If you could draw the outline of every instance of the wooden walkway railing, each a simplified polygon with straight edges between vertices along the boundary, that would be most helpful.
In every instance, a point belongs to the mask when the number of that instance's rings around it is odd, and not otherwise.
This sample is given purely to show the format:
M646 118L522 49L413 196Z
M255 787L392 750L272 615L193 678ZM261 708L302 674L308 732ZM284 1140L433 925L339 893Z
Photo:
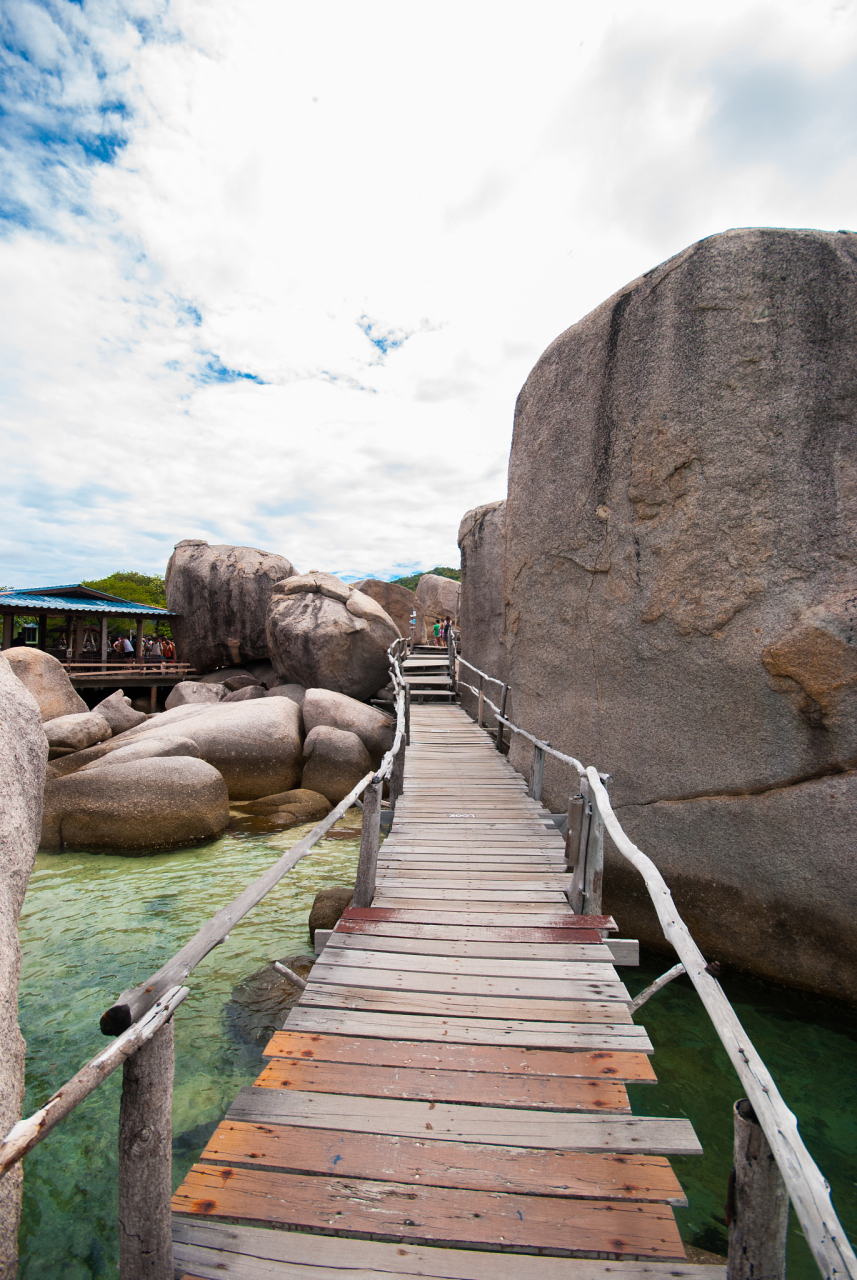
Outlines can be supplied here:
M513 723L504 713L510 686L457 656L457 669L466 668L478 677L478 686L465 685L478 699L478 719L481 724L486 703L497 721L497 747L502 749L504 728L534 744L529 793L540 800L544 759L547 754L569 766L579 776L580 792L569 801L568 840L577 846L576 871L571 900L580 911L600 913L603 869L603 828L607 829L616 849L641 874L665 936L677 953L682 964L673 968L672 977L684 971L692 982L745 1090L752 1112L764 1134L822 1276L857 1278L857 1259L833 1207L829 1187L799 1135L797 1119L784 1102L771 1075L751 1041L676 908L670 892L657 867L626 835L612 808L605 783L610 777L559 751ZM783 1196L776 1225L768 1223L768 1247L783 1254L772 1271L751 1266L746 1254L743 1227L730 1232L730 1278L784 1273L785 1230L788 1205ZM736 1103L736 1152L741 1142L746 1149L746 1116ZM501 688L499 707L484 693L486 681ZM770 1188L769 1214L777 1195L775 1184Z

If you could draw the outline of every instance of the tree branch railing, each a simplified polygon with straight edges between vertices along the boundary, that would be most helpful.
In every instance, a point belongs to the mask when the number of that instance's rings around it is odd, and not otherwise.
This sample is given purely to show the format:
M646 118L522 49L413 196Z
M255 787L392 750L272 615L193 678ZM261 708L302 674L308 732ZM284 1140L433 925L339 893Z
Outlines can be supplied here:
M174 1065L172 1016L190 992L183 982L205 956L228 939L230 932L326 834L360 796L365 795L355 905L371 905L379 845L381 800L386 781L392 806L402 791L405 748L409 730L407 689L400 663L408 648L407 640L399 637L387 650L395 696L396 718L392 744L376 770L366 774L332 811L237 897L208 920L182 948L143 983L122 993L100 1019L101 1032L118 1038L66 1082L35 1113L17 1122L0 1143L0 1179L33 1149L119 1066L124 1066L119 1140L120 1280L174 1280L170 1227L171 1111Z
M614 812L605 786L611 776L559 751L513 723L504 715L508 685L458 656L457 661L480 677L479 688L459 680L459 687L465 687L493 710L498 723L535 746L529 793L538 800L541 794L541 772L546 754L567 765L579 775L580 791L569 800L566 846L567 861L575 866L569 896L573 911L601 915L601 878L603 874L603 834L605 827L616 849L642 876L664 934L679 957L742 1084L750 1104L736 1103L736 1166L740 1149L747 1153L747 1116L738 1110L743 1106L762 1130L822 1276L827 1280L857 1280L857 1259L833 1207L829 1186L799 1135L797 1118L782 1099L774 1080L751 1041L676 908L669 889L655 863L629 839ZM746 1280L751 1276L785 1276L785 1233L781 1230L781 1269L771 1270L768 1256L761 1266L766 1241L751 1242L732 1222L727 1273L729 1280ZM767 1203L753 1208L760 1223L780 1217L775 1184L769 1184ZM483 695L486 679L503 689L503 710ZM741 1168L735 1167L736 1181L741 1184ZM498 750L503 744L498 730Z

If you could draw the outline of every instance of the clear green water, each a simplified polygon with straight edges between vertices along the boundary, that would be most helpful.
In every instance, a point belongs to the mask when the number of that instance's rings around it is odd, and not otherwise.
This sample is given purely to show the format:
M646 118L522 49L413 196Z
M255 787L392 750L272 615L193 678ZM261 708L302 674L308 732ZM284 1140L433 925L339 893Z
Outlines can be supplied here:
M229 835L205 847L139 858L86 854L39 854L19 927L23 961L19 1019L27 1044L27 1089L25 1115L44 1103L54 1090L107 1044L99 1029L99 1017L121 991L142 980L180 947L208 917L234 897L312 828L302 827L267 836ZM241 1086L253 1081L261 1068L265 1025L230 1000L235 986L274 959L309 951L307 920L315 893L328 885L353 882L359 845L356 840L328 840L317 846L190 976L191 993L175 1017L174 1182L177 1186ZM118 1275L116 1155L121 1069L96 1091L26 1159L19 1276L25 1280L81 1280ZM359 826L359 811L347 813L340 826Z
M206 847L135 859L85 854L39 855L21 921L23 961L20 1018L28 1046L26 1111L32 1111L105 1044L97 1020L118 993L155 969L206 920L306 832L301 828L271 836L230 835ZM307 917L316 892L327 885L352 881L357 859L357 841L326 841L308 856L191 976L191 994L176 1016L176 1056L174 1178L178 1184L241 1086L252 1081L260 1069L266 1022L232 1000L233 989L273 959L308 950ZM799 1119L805 1142L831 1183L836 1207L851 1239L857 1238L857 1012L728 974L722 984ZM26 1160L20 1275L24 1280L79 1280L116 1275L116 1148L121 1071L116 1073ZM654 997L640 1014L654 1043L659 1086L632 1088L633 1110L643 1114L689 1117L706 1151L703 1157L674 1160L691 1205L677 1212L684 1240L723 1253L726 1239L723 1205L731 1157L731 1106L741 1088L688 981L681 979ZM796 1280L819 1274L794 1223L789 1240L789 1276ZM656 956L637 970L622 970L633 995L672 963Z
M785 1101L797 1116L803 1140L831 1186L835 1209L851 1242L857 1238L857 1010L727 972L720 981L737 1014L778 1085ZM675 1210L684 1241L719 1254L726 1254L727 1232L724 1215L727 1182L732 1163L732 1106L743 1095L742 1087L688 979L681 977L659 992L635 1016L636 1023L645 1025L655 1049L653 1062L659 1081L656 1087L636 1086L629 1089L633 1110L638 1114L690 1118L704 1150L704 1156L675 1158L671 1160L689 1200L688 1208ZM788 1274L791 1280L815 1280L820 1275L792 1210L788 1243ZM633 996L674 963L674 957L643 956L640 969L622 969L621 974Z

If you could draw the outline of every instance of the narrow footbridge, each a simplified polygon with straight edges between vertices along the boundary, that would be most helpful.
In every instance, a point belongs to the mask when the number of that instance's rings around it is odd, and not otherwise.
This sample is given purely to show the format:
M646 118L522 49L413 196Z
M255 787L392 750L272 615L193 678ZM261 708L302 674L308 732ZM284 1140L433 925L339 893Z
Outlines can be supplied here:
M565 842L546 811L482 730L457 705L413 705L403 784L390 835L381 847L372 906L347 910L324 947L300 1000L265 1051L268 1061L254 1086L243 1089L173 1199L176 1276L245 1280L343 1276L426 1276L459 1280L588 1280L599 1275L723 1277L723 1268L687 1265L672 1207L686 1202L667 1157L701 1152L689 1121L633 1116L625 1084L655 1083L646 1031L632 1022L628 997L606 938L615 927L610 917L574 914L569 908Z

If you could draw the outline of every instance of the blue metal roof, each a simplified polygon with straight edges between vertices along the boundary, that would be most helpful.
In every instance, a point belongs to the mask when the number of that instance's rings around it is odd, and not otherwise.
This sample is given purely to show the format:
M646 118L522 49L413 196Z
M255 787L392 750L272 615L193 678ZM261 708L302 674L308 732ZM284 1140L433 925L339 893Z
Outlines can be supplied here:
M101 613L126 616L172 617L177 615L171 611L127 600L78 584L69 584L61 586L11 590L0 592L0 611L8 612L13 610L18 613L48 612L52 611L66 613L72 612Z

